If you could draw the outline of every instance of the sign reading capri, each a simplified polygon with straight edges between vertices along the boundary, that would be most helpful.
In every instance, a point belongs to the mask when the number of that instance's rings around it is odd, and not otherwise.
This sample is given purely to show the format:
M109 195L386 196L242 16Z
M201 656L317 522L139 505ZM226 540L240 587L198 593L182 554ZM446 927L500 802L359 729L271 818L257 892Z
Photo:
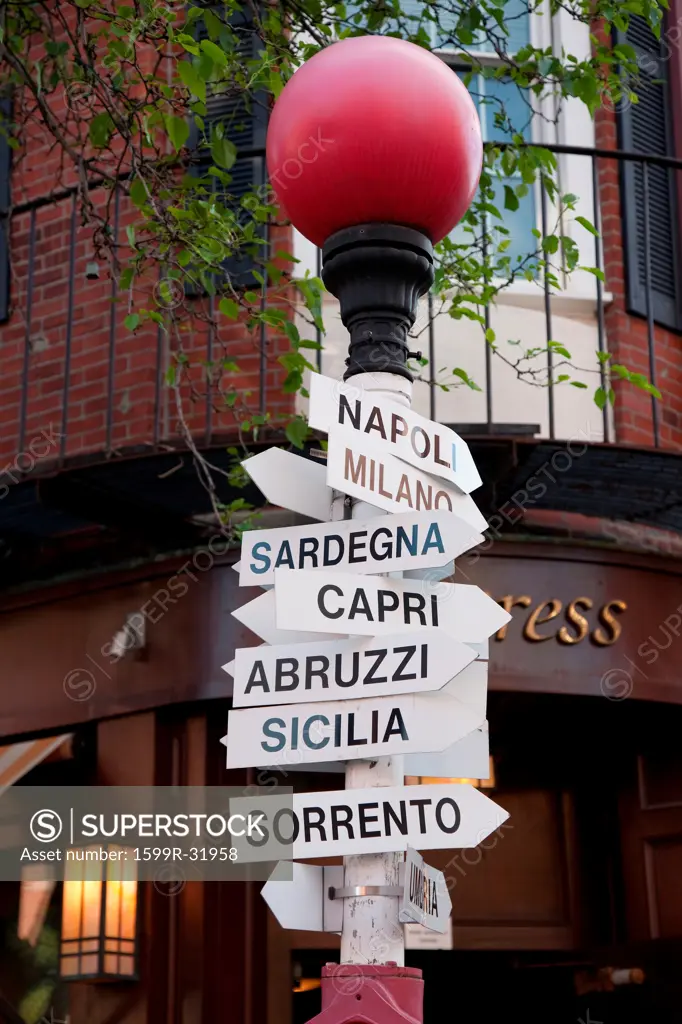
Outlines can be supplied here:
M431 785L361 789L338 792L296 793L287 797L254 795L230 800L230 812L261 814L260 826L265 836L240 837L234 840L240 862L287 860L404 851L409 847L425 850L475 847L508 818L508 813L470 784L436 784Z
M300 569L322 569L361 573L381 573L443 566L474 546L482 543L484 537L468 524L446 510L418 513L410 512L367 520L352 520L332 523L275 529L247 531L241 536L240 586L266 585L274 583L274 571L279 568Z
M454 639L463 643L484 641L509 621L512 616L476 585L439 583L433 587L425 580L394 580L369 576L360 577L349 574L316 572L307 570L289 571L275 570L275 601L277 629L296 629L304 622L307 630L374 636L441 626Z

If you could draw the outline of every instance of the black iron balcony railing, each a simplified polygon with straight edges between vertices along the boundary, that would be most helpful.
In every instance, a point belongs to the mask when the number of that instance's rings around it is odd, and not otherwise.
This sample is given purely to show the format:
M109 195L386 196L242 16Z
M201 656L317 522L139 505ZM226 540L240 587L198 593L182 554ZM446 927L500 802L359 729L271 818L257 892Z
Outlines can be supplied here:
M30 533L76 530L124 507L131 522L143 522L139 502L144 501L150 532L158 529L157 509L171 507L179 523L207 511L200 488L189 485L189 468L177 471L178 453L187 445L178 432L174 400L165 382L173 351L163 329L152 324L134 334L124 324L126 313L115 281L98 268L89 228L79 223L75 189L0 211L0 225L10 243L10 316L0 327L4 370L0 390L0 531L18 523ZM661 401L633 388L620 394L615 413L608 407L593 413L601 423L598 449L580 461L544 501L565 509L645 521L682 531L682 488L674 452L682 450L682 391L666 392L682 322L677 253L679 244L677 189L682 161L664 156L547 145L569 169L583 168L582 180L590 185L591 218L601 239L583 259L597 268L576 318L592 332L595 348L662 387ZM481 500L490 509L504 493L518 489L547 454L572 435L557 422L558 403L570 389L552 383L540 389L543 410L540 416L536 388L531 409L520 390L513 393L514 416L510 416L509 382L496 377L493 352L482 343L481 392L469 414L461 413L467 390L445 399L439 386L429 388L426 412L467 434L491 486ZM218 350L232 355L239 368L234 387L250 392L248 403L256 413L293 411L291 396L282 396L277 332L264 325L255 338L233 334L219 343L213 326L205 324L188 345L198 362L212 363ZM186 424L197 448L224 460L225 442L235 436L229 418L201 395L188 411ZM536 283L535 324L546 346L560 321L565 331L572 318L546 276ZM37 521L27 528L21 485L35 487L28 505L39 499L66 516L56 526ZM128 207L123 181L112 202L114 238L123 237L136 212ZM608 449L618 453L620 474L638 477L639 497L617 480L604 491L603 481L610 479ZM426 373L434 376L438 360L438 327L430 318L425 333ZM546 237L551 214L544 189L537 196L538 229ZM80 472L76 496L66 500L59 477ZM558 356L550 348L546 355L546 379L552 382ZM333 369L327 351L316 354L322 373ZM607 371L603 364L595 377L608 390ZM456 340L459 323L450 321L450 335ZM501 312L487 309L486 326ZM250 157L265 164L262 152Z

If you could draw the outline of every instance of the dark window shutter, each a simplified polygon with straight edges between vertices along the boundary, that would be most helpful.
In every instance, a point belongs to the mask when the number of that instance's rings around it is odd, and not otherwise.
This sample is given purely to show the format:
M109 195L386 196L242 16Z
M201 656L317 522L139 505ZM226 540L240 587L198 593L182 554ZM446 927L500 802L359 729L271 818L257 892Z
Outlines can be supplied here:
M0 322L7 320L9 315L10 283L9 250L9 240L10 226L7 214L10 204L11 148L5 133L11 122L11 100L7 97L1 97L0 102L0 121L5 131L0 132Z
M661 40L657 40L645 19L631 16L627 34L617 33L617 42L626 42L635 49L639 70L638 80L632 83L639 102L628 105L619 114L620 147L626 151L652 155L674 156L674 148L670 110L669 66L663 55ZM649 229L651 300L654 319L662 325L677 330L682 329L680 277L678 263L678 206L674 171L648 164ZM628 311L645 316L647 312L646 295L646 259L642 165L624 161L621 170L621 196L625 243Z
M228 92L209 92L206 104L207 114L204 120L204 135L209 138L215 125L222 123L226 137L236 145L238 158L229 173L232 179L229 191L238 213L247 221L251 215L238 204L243 196L264 185L266 180L265 159L265 147L269 102L268 93L258 91L248 95L241 91L236 94ZM251 253L243 252L227 259L223 265L233 287L240 289L252 287L257 284L252 272L258 265L258 257L265 258L266 254L261 251ZM237 31L240 37L239 51L245 60L256 58L260 42L250 9L232 13L230 23ZM195 156L192 165L192 173L204 176L212 163L210 153L202 147L198 132L193 130ZM197 40L207 37L204 22L199 20L195 33ZM216 9L217 13L224 14L225 9L221 3ZM214 188L221 189L220 183L214 178Z

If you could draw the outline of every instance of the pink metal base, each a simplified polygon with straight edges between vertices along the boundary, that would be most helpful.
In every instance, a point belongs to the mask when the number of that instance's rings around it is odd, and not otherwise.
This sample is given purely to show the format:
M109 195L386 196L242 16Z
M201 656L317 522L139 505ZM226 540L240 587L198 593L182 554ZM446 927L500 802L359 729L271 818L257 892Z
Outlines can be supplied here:
M307 1024L423 1024L423 984L421 969L399 967L394 963L375 965L333 964L329 963L322 970L322 1011Z

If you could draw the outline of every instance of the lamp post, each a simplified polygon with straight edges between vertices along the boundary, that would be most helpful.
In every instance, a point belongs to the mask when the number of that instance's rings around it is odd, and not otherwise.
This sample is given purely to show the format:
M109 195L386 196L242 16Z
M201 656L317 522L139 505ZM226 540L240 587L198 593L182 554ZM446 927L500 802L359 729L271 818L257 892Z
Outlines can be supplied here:
M344 379L407 407L411 404L413 376L408 367L410 352L408 334L415 321L418 300L434 284L433 246L452 230L470 205L480 176L482 153L480 126L475 106L462 82L440 59L418 46L391 37L367 36L346 39L319 52L297 71L281 93L271 116L267 141L267 169L282 211L305 237L323 249L322 278L327 289L339 299L342 320L351 335ZM371 891L344 899L341 966L327 965L322 978L322 1011L315 1024L399 1024L419 1024L422 1019L422 972L404 967L404 943L397 895L376 894L376 889L395 893L402 854L389 853L345 858L344 892ZM348 763L345 788L403 785L402 757ZM377 515L377 510L360 501L351 508L339 494L335 518Z

